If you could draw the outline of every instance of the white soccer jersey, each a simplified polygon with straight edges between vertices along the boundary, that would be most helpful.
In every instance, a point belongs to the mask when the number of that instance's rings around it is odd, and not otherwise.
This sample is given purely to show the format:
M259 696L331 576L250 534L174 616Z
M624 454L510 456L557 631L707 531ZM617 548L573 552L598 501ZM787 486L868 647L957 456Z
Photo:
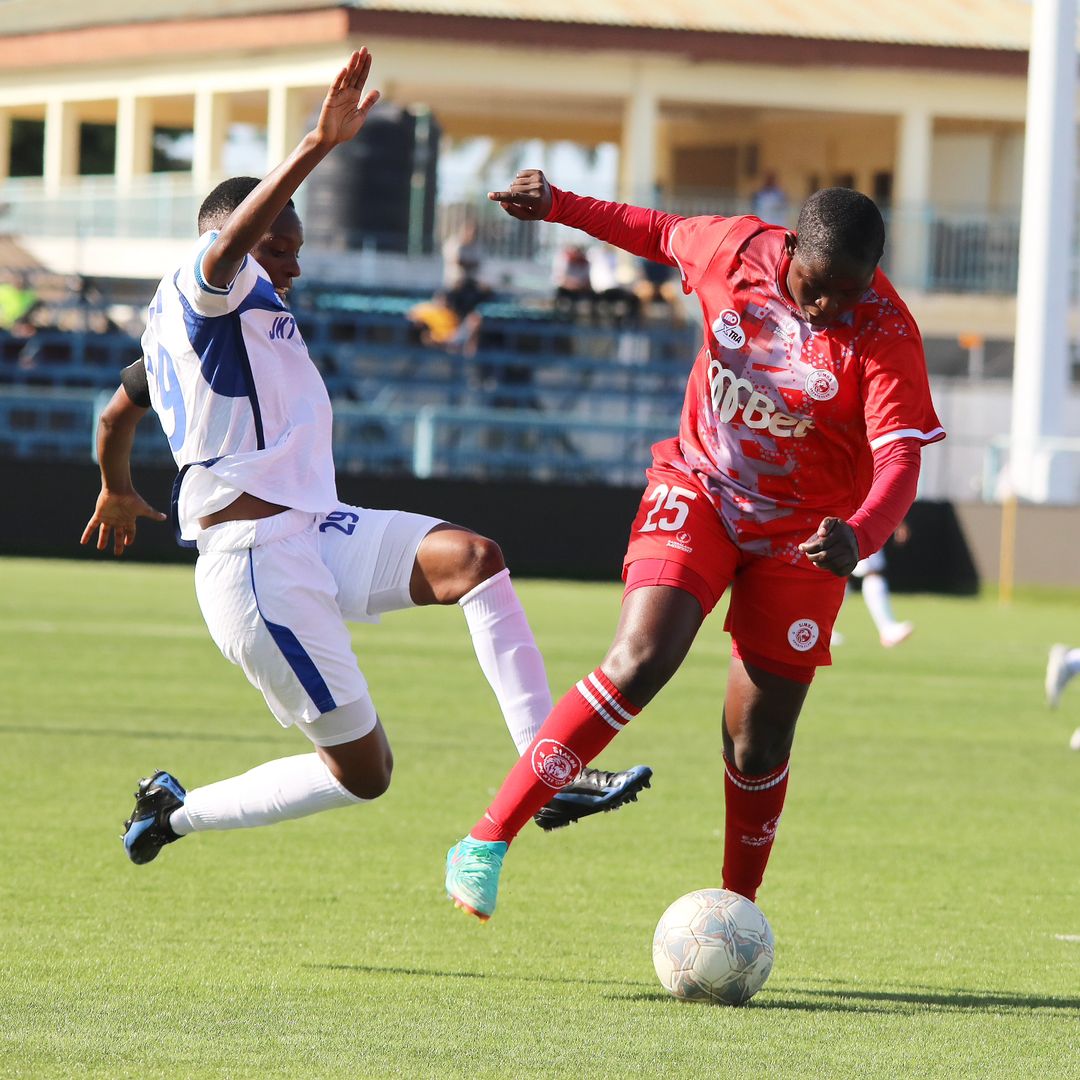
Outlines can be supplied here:
M208 285L202 273L202 258L217 233L202 235L191 256L173 275L164 277L151 304L142 343L151 400L181 471L173 497L180 539L192 542L199 534L198 518L222 509L244 491L268 501L312 513L327 513L338 505L332 450L332 411L326 388L310 357L295 320L275 292L267 275L249 255L228 289Z

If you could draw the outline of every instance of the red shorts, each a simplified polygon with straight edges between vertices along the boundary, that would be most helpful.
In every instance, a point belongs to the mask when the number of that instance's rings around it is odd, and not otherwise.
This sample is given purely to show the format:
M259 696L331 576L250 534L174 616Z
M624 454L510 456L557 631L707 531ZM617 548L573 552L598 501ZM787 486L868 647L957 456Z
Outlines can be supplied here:
M706 616L730 586L731 596L725 627L733 638L733 654L783 675L798 678L798 673L831 664L830 643L832 628L844 597L846 581L803 560L799 565L742 551L731 537L706 493L695 481L669 466L655 465L647 471L647 487L632 527L623 569L627 592L647 585L670 585L695 595Z

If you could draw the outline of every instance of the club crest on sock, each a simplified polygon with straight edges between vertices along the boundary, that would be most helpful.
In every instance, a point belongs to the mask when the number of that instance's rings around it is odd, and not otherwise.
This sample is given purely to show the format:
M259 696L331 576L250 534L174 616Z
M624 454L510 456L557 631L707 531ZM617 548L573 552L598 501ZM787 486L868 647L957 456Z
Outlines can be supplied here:
M583 768L583 763L575 753L562 743L551 739L542 739L534 747L532 753L532 768L537 777L548 786L555 789L560 789L573 782Z

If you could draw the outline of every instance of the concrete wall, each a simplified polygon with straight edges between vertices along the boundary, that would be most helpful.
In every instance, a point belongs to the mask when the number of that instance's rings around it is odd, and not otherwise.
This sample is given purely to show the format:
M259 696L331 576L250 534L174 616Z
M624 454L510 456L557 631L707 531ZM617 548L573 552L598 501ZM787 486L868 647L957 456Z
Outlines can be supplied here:
M1038 585L1080 588L1080 507L1020 506L1017 514L1015 536L1015 583L1019 585ZM991 584L998 581L1002 546L1002 508L996 505L971 503L955 507L981 581Z

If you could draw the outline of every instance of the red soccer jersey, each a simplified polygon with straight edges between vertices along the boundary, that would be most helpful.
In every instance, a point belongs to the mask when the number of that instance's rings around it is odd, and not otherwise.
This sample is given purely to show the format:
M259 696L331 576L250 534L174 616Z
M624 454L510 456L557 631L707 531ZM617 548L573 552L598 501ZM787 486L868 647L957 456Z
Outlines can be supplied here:
M749 217L686 218L558 193L551 218L573 225L644 256L676 264L682 273L684 289L697 295L704 315L704 341L689 378L678 438L654 447L657 458L697 478L734 537L742 548L794 562L801 558L796 545L809 536L824 516L850 517L867 495L873 473L872 450L904 437L928 443L945 437L931 400L921 338L913 318L880 269L857 306L838 323L821 329L810 326L786 291L785 230Z

